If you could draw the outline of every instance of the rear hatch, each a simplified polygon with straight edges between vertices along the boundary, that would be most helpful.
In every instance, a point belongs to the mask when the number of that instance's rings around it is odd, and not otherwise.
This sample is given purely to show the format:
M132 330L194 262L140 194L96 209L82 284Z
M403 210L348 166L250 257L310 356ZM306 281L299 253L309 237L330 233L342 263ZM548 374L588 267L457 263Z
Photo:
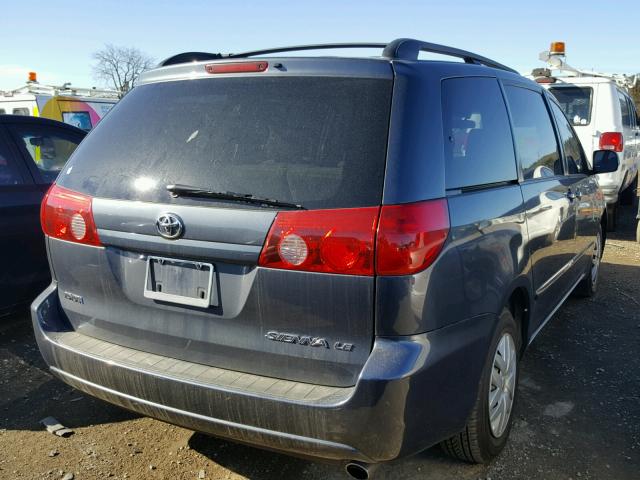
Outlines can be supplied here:
M57 180L57 186L90 197L99 247L49 237L49 249L61 303L73 327L81 333L135 349L212 366L285 379L337 386L353 385L371 350L374 332L374 276L331 271L303 271L260 267L260 255L277 214L325 212L330 219L337 212L379 207L382 197L392 89L391 64L375 60L320 60L284 59L270 62L268 70L261 73L210 75L203 63L160 69L151 82L135 87L85 139ZM167 185L196 187L200 193L181 187L168 191ZM299 253L294 243L289 251Z

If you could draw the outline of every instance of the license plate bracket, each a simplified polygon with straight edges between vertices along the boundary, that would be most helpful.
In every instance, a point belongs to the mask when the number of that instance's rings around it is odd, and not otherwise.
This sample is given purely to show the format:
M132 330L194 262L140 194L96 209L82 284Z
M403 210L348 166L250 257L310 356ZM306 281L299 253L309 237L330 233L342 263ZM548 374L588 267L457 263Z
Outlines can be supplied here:
M144 291L145 298L166 302L203 308L208 308L211 304L212 291L215 268L213 264L201 262L173 259L153 256L148 256L147 261Z

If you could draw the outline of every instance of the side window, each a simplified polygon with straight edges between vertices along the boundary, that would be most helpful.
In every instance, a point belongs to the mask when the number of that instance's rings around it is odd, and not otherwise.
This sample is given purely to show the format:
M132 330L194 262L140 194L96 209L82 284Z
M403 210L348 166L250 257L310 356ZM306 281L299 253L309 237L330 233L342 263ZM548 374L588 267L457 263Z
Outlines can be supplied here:
M20 185L24 183L23 179L15 163L19 159L15 159L10 150L3 140L0 131L0 187L12 185Z
M631 127L631 117L628 103L625 96L619 93L618 94L620 105L622 120L622 125L625 127Z
M25 116L29 116L29 109L24 107L19 107L21 108L15 108L13 109L13 113L14 115Z
M517 179L517 174L513 144L505 103L497 80L492 78L471 77L444 80L442 84L442 98L445 162L446 188L451 189L509 181Z
M562 143L568 171L567 174L588 174L589 170L585 155L579 140L562 111L554 102L550 102L551 108L556 119L558 127L558 132Z
M39 170L43 179L48 183L54 180L82 139L57 129L29 126L31 125L16 125L12 128L18 140L25 148Z
M628 99L629 106L631 119L631 123L632 127L636 127L634 128L640 127L640 121L638 118L638 114L634 103L632 99Z
M0 109L0 114L6 114L6 113L5 109L1 108Z
M511 113L513 125L513 132L518 158L522 166L524 179L551 177L557 175L563 175L563 168L556 137L554 131L552 121L541 94L525 88L510 86L506 86L505 90Z

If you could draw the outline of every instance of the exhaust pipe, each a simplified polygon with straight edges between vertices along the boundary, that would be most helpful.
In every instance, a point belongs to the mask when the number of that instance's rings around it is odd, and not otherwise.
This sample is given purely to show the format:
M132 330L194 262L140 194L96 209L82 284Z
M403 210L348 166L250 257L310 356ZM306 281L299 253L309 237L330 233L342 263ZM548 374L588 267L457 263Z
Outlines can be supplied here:
M346 473L352 478L358 480L367 480L371 478L374 472L378 466L377 464L367 464L355 461L352 461L346 464L345 469Z

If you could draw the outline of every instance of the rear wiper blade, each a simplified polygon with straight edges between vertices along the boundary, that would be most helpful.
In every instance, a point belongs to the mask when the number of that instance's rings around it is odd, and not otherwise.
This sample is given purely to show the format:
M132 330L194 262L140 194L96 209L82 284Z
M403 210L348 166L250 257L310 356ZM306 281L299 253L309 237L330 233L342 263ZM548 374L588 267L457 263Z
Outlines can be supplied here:
M173 197L197 197L237 201L253 204L298 209L305 209L302 205L271 199L259 197L252 194L245 194L233 192L218 192L199 187L179 184L170 184L166 186L166 190L170 192Z

